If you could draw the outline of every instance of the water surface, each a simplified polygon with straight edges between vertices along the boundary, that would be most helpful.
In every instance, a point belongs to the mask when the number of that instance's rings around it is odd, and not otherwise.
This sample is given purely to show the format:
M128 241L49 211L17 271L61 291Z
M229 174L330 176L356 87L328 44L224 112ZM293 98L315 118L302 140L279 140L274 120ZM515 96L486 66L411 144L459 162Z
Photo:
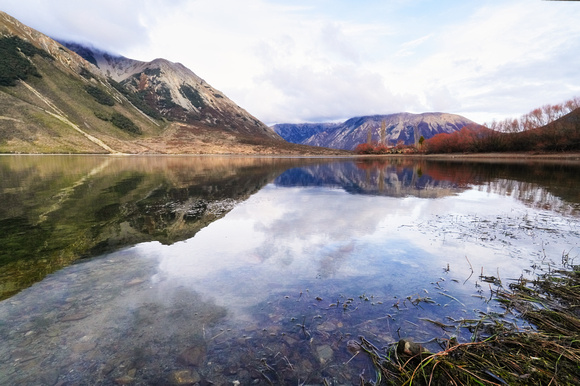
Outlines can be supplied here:
M472 333L459 322L504 312L492 299L492 287L569 263L578 256L580 199L574 180L580 170L577 165L510 163L473 163L394 159L370 161L335 159L202 157L86 157L0 157L0 197L5 204L0 210L0 252L2 301L0 305L0 384L194 384L360 384L360 375L373 380L374 370L364 355L348 352L347 342L362 336L382 348L405 336L437 348L432 338L470 340Z

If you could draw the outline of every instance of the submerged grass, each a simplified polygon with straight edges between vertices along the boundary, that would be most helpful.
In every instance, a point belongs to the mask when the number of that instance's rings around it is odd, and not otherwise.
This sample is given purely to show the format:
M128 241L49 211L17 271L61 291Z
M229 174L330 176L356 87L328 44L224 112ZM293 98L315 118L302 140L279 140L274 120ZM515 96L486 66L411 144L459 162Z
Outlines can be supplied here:
M361 336L358 343L361 351L366 353L373 361L376 371L375 380L361 379L361 385L528 385L580 385L580 266L568 266L567 269L550 272L533 281L519 280L510 284L508 289L500 287L493 292L506 309L506 314L512 314L530 323L533 327L523 329L500 315L487 315L476 321L460 321L462 327L468 328L472 334L472 342L458 343L454 338L439 341L442 351L430 353L420 345L403 339L385 349L380 349Z

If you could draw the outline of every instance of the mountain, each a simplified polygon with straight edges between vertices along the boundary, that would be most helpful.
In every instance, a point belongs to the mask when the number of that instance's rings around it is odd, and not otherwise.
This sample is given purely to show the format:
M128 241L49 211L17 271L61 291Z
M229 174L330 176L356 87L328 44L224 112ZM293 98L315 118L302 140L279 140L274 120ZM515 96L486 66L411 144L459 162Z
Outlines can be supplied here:
M222 93L212 87L186 67L179 63L174 63L164 59L156 59L150 62L144 62L113 55L74 43L62 42L64 46L74 51L98 68L103 75L117 84L112 84L117 87L122 86L131 93L139 95L149 107L158 112L165 118L170 120L196 124L200 122L211 127L222 127L231 131L251 135L263 136L274 139L280 139L271 129L231 101Z
M331 150L300 146L287 143L272 130L184 66L162 59L144 62L113 55L73 43L60 43L18 21L5 13L0 12L0 152L11 153L247 153L278 154L331 153Z
M333 130L341 124L335 123L301 123L299 124L277 124L272 127L274 131L288 142L300 144L312 136L319 133Z
M440 133L449 133L460 130L464 126L474 124L474 122L459 115L433 112L419 114L403 113L357 117L348 120L341 124L278 124L271 128L288 141L313 146L320 146L338 149L353 150L358 144L367 142L369 130L372 134L372 140L379 142L381 125L384 121L386 128L386 140L389 145L395 145L401 141L408 146L417 143L422 135L426 140Z

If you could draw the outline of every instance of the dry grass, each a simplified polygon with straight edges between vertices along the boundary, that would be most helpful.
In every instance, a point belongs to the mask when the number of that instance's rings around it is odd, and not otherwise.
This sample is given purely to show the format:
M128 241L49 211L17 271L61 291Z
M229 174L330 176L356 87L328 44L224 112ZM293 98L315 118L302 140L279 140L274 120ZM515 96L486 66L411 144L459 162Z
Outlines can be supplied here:
M511 284L509 289L499 289L495 292L496 298L504 304L508 312L530 322L535 328L523 331L513 324L497 317L489 317L462 325L473 331L473 342L457 343L454 339L441 341L442 350L435 353L426 352L419 346L406 354L402 348L406 341L401 341L385 350L379 349L366 339L360 338L360 349L370 356L377 370L376 381L361 380L361 385L521 385L579 385L580 379L580 267L574 266L569 269L549 273L532 282L520 281Z

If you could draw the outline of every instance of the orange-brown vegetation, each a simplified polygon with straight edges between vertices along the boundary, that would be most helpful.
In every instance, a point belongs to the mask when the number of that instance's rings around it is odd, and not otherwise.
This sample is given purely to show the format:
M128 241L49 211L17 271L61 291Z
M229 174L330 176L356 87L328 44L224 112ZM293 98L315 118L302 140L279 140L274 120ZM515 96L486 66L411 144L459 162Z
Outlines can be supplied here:
M381 155L382 154L403 154L416 153L419 151L414 146L410 146L404 145L403 141L399 141L395 147L389 147L382 143L373 142L369 143L365 143L357 145L355 149L355 153L360 155L367 154Z
M449 134L439 134L425 141L423 150L427 153L465 153L494 152L559 152L580 150L580 98L576 97L562 104L544 106L536 109L518 119L508 119L501 121L495 121L484 126L475 125L467 126L459 131Z

